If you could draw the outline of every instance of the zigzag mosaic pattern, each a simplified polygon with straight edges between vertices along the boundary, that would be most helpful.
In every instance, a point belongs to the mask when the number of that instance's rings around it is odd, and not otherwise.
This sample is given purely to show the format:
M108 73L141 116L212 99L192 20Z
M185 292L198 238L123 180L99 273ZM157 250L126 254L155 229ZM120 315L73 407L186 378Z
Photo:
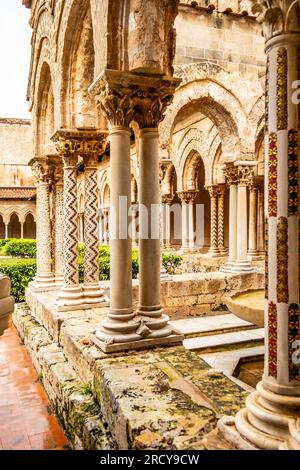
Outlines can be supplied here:
M85 260L84 281L85 285L99 283L99 255L98 246L99 242L98 235L98 209L96 189L97 189L97 170L93 169L93 170L86 168L85 175L85 226L84 230L85 250Z
M288 328L289 358L289 377L290 381L295 380L300 382L300 355L297 358L295 352L300 349L300 319L299 306L296 304L291 304L289 307L289 324Z
M75 287L79 285L78 262L78 235L77 212L77 191L76 168L68 167L64 169L64 282L67 287Z

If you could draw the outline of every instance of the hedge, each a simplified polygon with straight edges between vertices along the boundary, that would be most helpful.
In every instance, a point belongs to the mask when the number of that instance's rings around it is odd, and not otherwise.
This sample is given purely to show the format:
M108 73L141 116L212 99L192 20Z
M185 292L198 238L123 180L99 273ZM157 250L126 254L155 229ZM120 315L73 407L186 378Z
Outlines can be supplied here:
M12 260L5 262L1 262L0 267L0 272L7 275L11 281L11 294L14 296L17 303L25 301L25 290L28 285L33 279L36 273L36 262L33 260Z
M4 245L4 246L3 250L5 255L14 257L23 258L35 258L36 256L36 240L26 239L13 239Z

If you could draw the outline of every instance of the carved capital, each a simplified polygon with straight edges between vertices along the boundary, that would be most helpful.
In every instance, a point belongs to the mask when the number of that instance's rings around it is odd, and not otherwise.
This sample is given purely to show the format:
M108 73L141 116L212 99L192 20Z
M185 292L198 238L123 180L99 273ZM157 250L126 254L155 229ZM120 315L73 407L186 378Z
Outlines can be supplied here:
M218 186L214 185L210 186L205 186L205 189L208 191L211 198L212 199L216 199L218 196L219 191Z
M237 166L238 170L239 184L245 184L250 187L254 185L254 168L251 166Z
M173 195L169 194L166 194L162 195L161 199L163 204L167 204L171 205L173 201L174 198Z
M239 177L238 176L238 170L236 166L231 165L229 166L225 166L227 167L223 170L224 172L224 174L227 184L231 186L232 185L236 185L238 182Z
M198 193L198 191L192 190L188 191L185 191L177 193L179 198L181 201L181 202L186 204L193 203L195 200Z
M52 184L62 184L63 180L63 162L61 157L57 155L50 155L47 160L49 171L50 176Z
M217 187L218 196L222 198L224 198L226 189L226 186L223 184L219 185Z
M253 14L258 14L257 19L258 22L262 23L264 37L268 40L277 35L295 32L300 32L300 2L296 0L251 0L253 5L252 10Z
M69 165L73 165L77 163L78 156L82 156L87 164L97 165L98 157L103 154L106 148L108 136L108 132L104 131L100 132L93 129L84 129L80 130L59 130L50 138L55 144L58 152L65 162L70 159Z
M171 104L176 87L180 84L180 80L154 75L153 76L107 70L103 72L90 89L91 94L95 97L97 105L99 106L111 125L116 126L129 127L131 122L135 121L138 125L140 129L147 128L157 128L159 124L164 118L167 107Z
M46 159L42 158L34 158L28 163L31 167L32 172L34 180L36 185L48 182L48 172L47 163Z

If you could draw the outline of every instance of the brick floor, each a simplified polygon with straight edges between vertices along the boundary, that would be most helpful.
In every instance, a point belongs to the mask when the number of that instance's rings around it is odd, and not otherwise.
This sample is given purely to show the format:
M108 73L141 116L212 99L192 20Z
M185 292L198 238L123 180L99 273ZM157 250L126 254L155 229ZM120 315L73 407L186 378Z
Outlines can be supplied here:
M10 327L0 339L0 450L68 450L68 442L56 418L44 389L38 378L29 356L14 327Z

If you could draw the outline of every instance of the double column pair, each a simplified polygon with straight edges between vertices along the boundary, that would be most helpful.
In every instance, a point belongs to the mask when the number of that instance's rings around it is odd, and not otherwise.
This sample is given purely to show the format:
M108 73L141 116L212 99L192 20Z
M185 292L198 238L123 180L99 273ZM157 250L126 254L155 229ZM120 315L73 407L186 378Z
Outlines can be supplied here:
M175 335L168 323L169 318L163 314L160 298L160 268L161 264L159 218L160 193L159 182L158 127L166 107L171 101L177 81L153 77L148 77L111 71L105 71L90 90L95 96L98 104L110 123L111 209L113 215L111 219L110 242L111 264L110 273L110 310L107 317L94 336L94 341L103 351L108 352L180 341L182 337ZM132 234L130 230L131 217L130 213L131 197L130 125L133 120L139 126L140 161L139 186L140 221L139 252L139 303L137 312L133 312L132 297Z
M37 190L37 206L36 210L37 230L37 274L34 280L30 285L31 289L37 292L41 292L58 289L62 285L63 273L62 248L62 232L61 228L63 224L63 192L62 169L61 159L56 155L49 155L42 157L34 158L30 163Z
M106 133L98 133L94 131L75 131L59 130L53 135L52 139L56 144L58 152L63 162L63 223L61 229L63 236L61 245L63 249L63 285L59 295L57 306L58 310L84 309L94 307L102 306L106 300L100 287L99 278L99 247L98 224L97 175L98 157L105 149L107 137ZM85 168L84 179L85 190L84 233L84 283L82 287L79 282L78 241L79 241L78 218L77 179L77 165L79 156L83 157Z
M245 165L237 165L231 164L225 170L226 181L229 186L229 255L228 262L220 270L224 272L242 273L252 272L253 269L248 258L248 225L247 216L248 212L247 207L248 203L247 198L249 182L252 180L254 172L253 166Z
M208 254L212 256L225 256L226 250L224 244L224 218L225 196L225 185L213 185L211 186L207 186L206 188L209 192L211 204L210 209L210 248Z
M182 253L192 251L196 248L195 247L196 237L194 227L194 208L195 202L198 192L197 190L191 190L187 191L179 192L178 196L181 201L181 205L182 209L181 213L182 221Z

